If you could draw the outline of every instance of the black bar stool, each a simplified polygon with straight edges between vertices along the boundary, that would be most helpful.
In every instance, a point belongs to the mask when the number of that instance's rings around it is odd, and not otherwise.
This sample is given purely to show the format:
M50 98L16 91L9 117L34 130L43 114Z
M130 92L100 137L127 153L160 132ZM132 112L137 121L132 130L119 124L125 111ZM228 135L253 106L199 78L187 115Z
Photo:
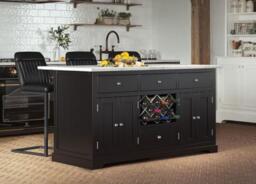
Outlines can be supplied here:
M18 52L16 53L15 54L15 63L19 77L20 82L22 91L25 93L41 94L44 95L44 146L35 146L23 148L20 148L12 150L12 152L29 154L41 156L48 156L48 115L49 93L53 91L53 87L50 83L49 76L47 71L38 70L37 67L40 66L46 66L46 64L45 59L41 53L37 52ZM34 150L37 149L43 149L45 153L40 153L29 151L30 150Z
M97 65L97 61L95 56L91 50L91 52L77 51L75 52L70 52L66 53L66 65Z

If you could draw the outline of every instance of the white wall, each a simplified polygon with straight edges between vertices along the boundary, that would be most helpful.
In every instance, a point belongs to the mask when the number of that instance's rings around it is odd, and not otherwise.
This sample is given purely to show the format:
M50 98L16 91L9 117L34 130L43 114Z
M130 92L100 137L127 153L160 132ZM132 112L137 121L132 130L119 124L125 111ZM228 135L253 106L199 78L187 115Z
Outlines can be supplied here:
M191 64L191 4L190 0L153 0L152 6L153 10L153 26L152 24L153 30L153 47L157 49L157 50L161 50L162 58L165 59L180 59L182 64Z
M211 0L211 61L212 63L216 63L216 57L219 56L224 56L225 54L225 0Z
M191 9L190 0L132 0L135 2L142 3L143 6L133 7L129 10L133 13L132 22L135 24L142 24L143 28L136 28L132 29L128 33L124 28L94 27L79 27L77 31L70 30L72 38L72 42L70 50L88 50L93 47L98 50L98 45L104 45L107 32L111 30L116 30L120 35L121 43L116 49L123 50L131 50L154 49L161 51L161 55L163 59L180 59L183 65L191 63ZM13 57L14 53L18 51L25 51L29 50L40 51L47 57L52 58L53 54L54 43L49 40L48 35L48 30L52 27L73 22L94 23L98 13L97 5L93 5L79 4L77 9L74 9L72 5L63 3L54 4L32 4L6 3L0 2L0 58ZM109 8L118 11L125 11L126 7L101 6L101 8ZM110 40L110 44L117 44L114 35Z
M52 58L54 45L48 38L48 30L52 27L73 22L94 23L98 13L97 5L93 5L79 4L77 9L74 9L72 5L63 3L54 4L31 4L9 3L0 2L0 58L13 57L14 53L18 51L25 51L29 50L40 51L47 57ZM143 28L135 28L128 32L123 28L99 27L79 27L75 33L71 28L72 44L69 50L88 50L93 47L98 49L98 45L105 45L105 39L107 32L113 29L117 31L120 34L121 42L117 49L126 49L128 50L133 49L137 50L144 49L152 49L152 4L152 0L137 0L135 1L144 5L141 7L132 7L131 11L133 15L132 20L133 24L142 24ZM101 6L101 8L109 8L118 11L126 11L126 7ZM116 44L115 37L111 37L110 44Z

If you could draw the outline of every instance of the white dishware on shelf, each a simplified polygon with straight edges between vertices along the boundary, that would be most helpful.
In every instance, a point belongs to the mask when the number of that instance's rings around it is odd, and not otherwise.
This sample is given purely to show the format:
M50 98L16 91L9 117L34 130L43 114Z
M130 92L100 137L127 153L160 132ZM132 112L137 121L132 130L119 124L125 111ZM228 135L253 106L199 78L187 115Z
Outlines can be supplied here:
M252 0L248 0L247 3L246 8L246 12L250 13L253 12L254 12L254 2Z
M238 13L238 0L232 0L231 3L230 7L231 13Z
M239 0L238 6L239 12L239 13L243 13L246 12L246 8L247 4L246 0Z

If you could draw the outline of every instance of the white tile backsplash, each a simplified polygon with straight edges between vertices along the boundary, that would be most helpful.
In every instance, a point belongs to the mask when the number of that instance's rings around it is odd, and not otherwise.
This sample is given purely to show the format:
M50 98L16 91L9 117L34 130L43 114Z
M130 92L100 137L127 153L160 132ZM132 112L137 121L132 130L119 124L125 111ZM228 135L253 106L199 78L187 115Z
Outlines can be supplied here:
M56 27L59 25L77 22L86 23L94 23L98 13L97 7L112 9L119 12L122 11L126 11L126 7L118 6L102 6L83 4L79 4L75 10L71 4L60 3L42 4L34 4L8 3L0 2L0 58L13 57L14 53L18 51L27 51L29 50L42 52L46 57L52 58L54 43L48 39L48 32L51 27ZM105 45L105 38L107 33L111 30L116 30L120 36L121 42L117 47L117 49L137 50L144 49L152 49L152 4L151 0L134 0L134 2L142 3L143 7L135 7L129 8L133 15L132 20L133 24L142 24L143 28L134 28L129 31L131 32L126 32L125 28L107 27L78 27L77 32L70 28L72 42L70 50L88 50L92 48L98 49L98 45ZM110 46L117 43L114 36L110 38Z

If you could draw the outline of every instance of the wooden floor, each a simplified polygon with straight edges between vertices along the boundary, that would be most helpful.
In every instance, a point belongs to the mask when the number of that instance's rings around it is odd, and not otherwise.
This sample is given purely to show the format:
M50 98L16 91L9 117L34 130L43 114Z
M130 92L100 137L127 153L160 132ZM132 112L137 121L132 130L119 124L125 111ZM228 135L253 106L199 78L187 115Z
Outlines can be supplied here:
M0 184L256 184L256 126L252 126L232 124L223 124L218 126L217 133L217 140L219 147L219 153L189 156L135 163L121 165L117 165L98 170L92 171L72 166L52 162L50 157L48 158L19 154L10 152L11 149L15 148L40 144L42 140L42 135L37 135L17 137L0 138Z

